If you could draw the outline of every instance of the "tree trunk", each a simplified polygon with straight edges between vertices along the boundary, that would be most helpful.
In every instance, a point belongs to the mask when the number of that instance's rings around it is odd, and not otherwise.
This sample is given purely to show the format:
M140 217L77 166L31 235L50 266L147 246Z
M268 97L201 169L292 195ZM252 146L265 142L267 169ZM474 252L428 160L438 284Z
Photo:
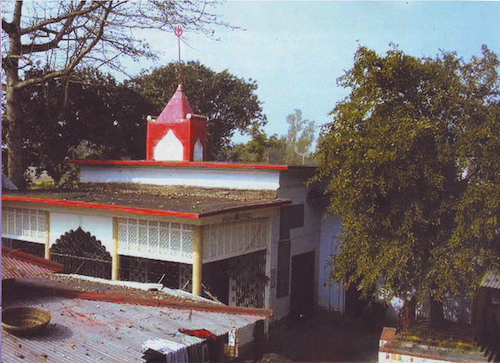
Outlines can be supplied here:
M4 60L2 66L5 71L7 84L6 91L6 115L8 123L8 172L10 180L20 189L24 189L25 185L23 159L23 137L22 133L23 107L20 103L20 91L15 87L20 83L19 72L19 59L21 56L21 44L20 23L23 1L17 1L15 7L13 20L9 27L8 33L10 41L10 47L7 56Z
M432 323L438 323L443 321L444 317L443 302L441 301L435 300L431 295L430 300L430 318Z
M399 327L400 331L407 331L415 321L416 315L415 311L416 307L416 300L413 296L410 300L406 300L399 314Z
M17 91L11 87L8 87L6 101L7 112L6 112L8 123L8 174L11 181L20 189L24 189L25 185L23 159L23 140L21 122L22 124L22 107L16 99L19 99L16 96Z

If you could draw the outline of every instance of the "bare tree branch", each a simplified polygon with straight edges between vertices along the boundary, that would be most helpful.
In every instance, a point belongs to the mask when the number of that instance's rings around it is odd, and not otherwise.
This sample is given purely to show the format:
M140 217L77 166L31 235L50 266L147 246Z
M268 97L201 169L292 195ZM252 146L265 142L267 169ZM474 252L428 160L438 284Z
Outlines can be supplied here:
M94 47L99 41L102 37L107 20L107 18L112 8L112 2L109 2L104 15L100 22L99 27L94 39L82 50L78 53L70 63L64 70L51 72L41 77L27 79L27 80L17 83L13 88L20 89L34 84L41 83L49 79L68 76L80 62Z
M50 41L45 43L35 44L25 45L23 44L21 49L23 53L34 53L47 51L51 49L57 48L61 39L70 31L75 18L81 11L76 12L72 13L65 17L66 21L62 27L57 33L55 37ZM97 5L93 5L92 11L95 10L103 4L97 3ZM79 9L85 5L85 1L81 1L77 9ZM88 12L92 10L87 11Z
M44 28L48 25L61 22L62 21L71 18L73 19L77 16L86 14L90 13L100 7L102 5L98 2L94 2L88 9L82 9L85 5L86 1L81 1L75 10L75 11L67 13L55 18L48 19L35 25L31 27L20 30L20 34L23 35L31 33Z
M23 1L7 1L2 13L9 15L2 19L3 63L7 87L5 100L6 117L9 121L9 128L7 134L9 150L8 163L9 174L16 183L22 184L25 165L23 159L23 145L26 141L23 126L25 104L21 100L24 92L18 91L57 78L61 79L60 83L67 91L71 74L82 64L102 66L125 73L119 59L125 56L137 60L141 57L155 57L148 44L134 34L134 29L156 29L164 31L172 30L175 25L182 25L185 29L203 33L210 36L209 28L213 26L228 26L207 10L217 4L217 1L207 0L202 1L182 0L140 0L134 1L120 0L108 1L60 0L43 2L29 2L30 7L22 13ZM60 112L48 109L47 112Z

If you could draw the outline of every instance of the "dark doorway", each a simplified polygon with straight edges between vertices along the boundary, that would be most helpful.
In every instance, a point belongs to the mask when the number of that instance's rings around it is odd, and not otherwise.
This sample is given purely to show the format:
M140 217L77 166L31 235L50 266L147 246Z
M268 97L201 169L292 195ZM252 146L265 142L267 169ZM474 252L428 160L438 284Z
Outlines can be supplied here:
M345 310L346 315L351 318L358 318L362 316L363 311L368 304L367 300L361 298L361 293L357 289L357 284L351 284L346 291Z
M79 227L76 231L72 230L66 233L59 238L50 249L50 260L63 264L66 273L70 273L108 279L111 279L111 261L112 259L110 254L96 237L84 231Z
M208 291L211 296L204 296L209 298L214 297L219 301L225 304L229 304L229 259L220 261L204 264L202 273L203 279L203 284L206 291Z
M298 255L292 257L291 295L291 309L290 316L293 322L303 319L312 317L314 305L314 277L315 255L314 251Z

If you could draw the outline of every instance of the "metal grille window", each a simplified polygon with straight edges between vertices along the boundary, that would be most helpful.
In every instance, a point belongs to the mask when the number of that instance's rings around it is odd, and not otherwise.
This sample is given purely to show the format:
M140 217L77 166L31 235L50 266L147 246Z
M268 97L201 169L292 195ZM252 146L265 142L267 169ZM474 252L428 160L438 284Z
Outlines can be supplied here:
M2 209L2 237L34 242L45 243L48 235L48 213L41 210L25 209L4 207Z
M209 262L223 259L261 250L266 248L270 235L269 218L265 217L263 218L258 218L242 220L234 220L208 225L203 227L203 243L204 249L203 254L204 258L204 262Z
M194 227L186 224L163 222L152 220L129 218L120 218L118 224L119 252L121 254L132 256L151 258L162 260L185 262L191 262L192 258L193 240L193 233Z

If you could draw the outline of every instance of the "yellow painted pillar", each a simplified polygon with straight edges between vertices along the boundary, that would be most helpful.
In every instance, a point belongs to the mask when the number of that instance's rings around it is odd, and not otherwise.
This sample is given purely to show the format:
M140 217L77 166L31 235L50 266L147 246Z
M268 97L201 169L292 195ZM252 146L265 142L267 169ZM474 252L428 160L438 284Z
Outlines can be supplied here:
M45 259L50 260L50 213L47 212L47 218L46 216L47 224L47 233L45 247Z
M112 265L112 280L120 280L120 257L118 252L119 246L119 239L118 222L118 218L113 218L113 242Z
M201 226L197 226L193 232L193 258L192 281L192 293L197 296L201 296L202 290L202 275L203 253L203 231Z

